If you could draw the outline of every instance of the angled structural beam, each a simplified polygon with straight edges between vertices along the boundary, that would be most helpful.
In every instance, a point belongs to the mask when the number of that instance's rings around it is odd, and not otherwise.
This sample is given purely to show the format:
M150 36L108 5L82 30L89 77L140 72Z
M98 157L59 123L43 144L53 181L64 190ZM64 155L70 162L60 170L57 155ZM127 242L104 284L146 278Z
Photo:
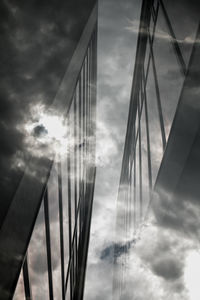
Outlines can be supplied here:
M52 300L54 299L53 292L53 286L52 269L52 264L51 245L50 228L49 210L48 197L48 193L47 188L44 195L44 212L45 222L46 240L47 258L48 273L49 289L49 296L50 300Z
M174 192L186 163L197 134L199 134L200 118L199 89L200 67L200 26L199 26L196 38L196 42L194 44L186 76L180 96L179 101L166 148L159 171L155 185L156 190L162 189L164 190Z
M137 103L137 99L140 87L141 78L142 74L142 69L144 62L148 37L148 30L150 21L152 0L143 0L142 5L140 21L139 31L135 61L136 63L133 76L133 80L132 85L130 102L128 120L126 135L125 142L123 159L122 164L122 168L120 180L120 184L126 183L127 177L127 171L128 157L132 144L133 124L135 123Z
M24 283L25 294L26 300L32 300L31 284L30 283L29 270L27 260L28 258L26 257L23 267L23 271Z
M62 174L61 163L59 160L58 165L58 190L59 208L59 217L60 235L60 248L61 266L61 275L62 293L62 300L65 300L65 281L64 277L65 275L64 260L64 239L63 220L63 208L62 189Z
M88 158L91 166L86 170L86 186L84 198L85 198L85 207L84 209L86 214L83 225L82 232L82 238L81 236L82 245L78 249L78 273L73 300L82 300L84 295L84 289L86 269L87 260L90 235L91 220L92 214L93 203L95 183L96 173L95 160L96 142L95 138L96 138L95 134L96 130L95 126L96 122L96 92L97 70L97 23L93 34L93 38L91 41L91 58L90 60L91 64L91 68L90 73L91 79L90 83L91 85L90 89L91 95L90 104L89 106L91 110L93 116L90 122L92 121L91 125L88 129L88 134L93 136L93 144L90 146L94 147L88 151ZM88 116L91 117L89 113Z
M185 62L183 58L182 51L181 53L180 47L178 43L172 26L170 20L163 2L163 0L159 0L159 2L161 6L165 19L169 32L170 35L172 40L171 40L174 50L175 53L181 69L182 74L185 76L186 74L186 66Z
M142 3L140 21L136 53L135 61L135 65L133 77L131 93L130 100L129 111L125 141L121 172L117 203L116 231L116 241L119 236L123 236L127 234L127 229L124 228L124 224L126 221L127 208L125 208L125 199L128 197L126 187L130 182L129 178L130 174L130 169L132 166L133 159L136 155L135 150L135 146L139 131L136 133L135 126L136 114L140 92L142 76L147 44L148 41L149 27L151 16L151 9L153 2L152 0L143 0ZM121 294L123 290L125 280L123 275L124 269L120 262L118 267L115 259L114 259L113 272L113 299L121 299ZM134 161L133 190L134 195L135 193L136 179L136 166ZM114 258L116 257L118 256L118 248L117 244L114 248ZM134 224L136 224L135 211L134 209ZM142 165L140 165L140 177L141 173ZM134 208L136 205L135 196L134 201ZM142 197L140 203L142 208ZM132 195L129 198L131 199Z
M157 0L155 8L153 2L143 0L142 8L132 87L127 128L122 165L117 204L116 231L116 244L114 248L114 257L113 268L114 272L113 285L113 299L123 299L123 295L126 284L126 265L128 257L128 248L140 231L148 215L149 207L153 208L152 200L154 195L153 190L159 195L161 200L168 200L164 197L171 197L172 201L183 200L188 197L199 201L200 193L199 185L200 171L200 106L199 102L200 54L200 28L198 28L196 39L193 44L193 49L187 69L180 46L176 37L168 15L162 0ZM170 38L167 42L172 44L172 49L177 58L177 66L181 68L180 77L184 82L180 96L177 95L178 105L174 107L175 115L172 122L165 109L164 117L162 109L163 102L161 90L163 84L159 76L159 67L156 63L159 55L155 50L157 45L153 44L157 22L158 14L166 23ZM164 118L169 118L170 133L167 140L165 133L168 123L164 124ZM119 242L124 250L122 259L118 254ZM158 152L156 136L154 140L155 129L159 131ZM133 205L133 221L129 223L130 209ZM152 78L148 76L150 63L152 67L151 71ZM152 33L150 31L150 18L153 22ZM146 192L146 203L143 202L143 196ZM144 108L144 120L140 119ZM149 52L146 51L147 42L149 46ZM141 122L145 123L142 132ZM143 163L143 156L146 161L146 167ZM143 151L141 142L145 143ZM153 106L151 111L151 101ZM143 167L148 168L143 171Z
M82 247L79 247L78 252L78 259L79 263L78 268L78 276L74 292L73 299L74 300L82 300L83 298L84 291L84 287L86 268L88 251L90 234L91 217L92 213L93 202L94 190L94 186L93 182L95 182L96 173L96 169L94 167L92 170L91 168L88 178L89 179L86 185L85 197L87 201L86 207L85 209L87 214L85 219L86 221L83 226L83 234L84 234L83 238Z
M31 157L23 177L20 182L0 231L0 291L1 299L4 300L12 299L19 275L24 261L31 236L41 203L44 194L54 158L53 156L45 158L37 158ZM72 102L79 75L92 34L96 24L97 16L97 5L96 3L80 38L79 42L74 52L52 106L50 109L60 109L67 116Z

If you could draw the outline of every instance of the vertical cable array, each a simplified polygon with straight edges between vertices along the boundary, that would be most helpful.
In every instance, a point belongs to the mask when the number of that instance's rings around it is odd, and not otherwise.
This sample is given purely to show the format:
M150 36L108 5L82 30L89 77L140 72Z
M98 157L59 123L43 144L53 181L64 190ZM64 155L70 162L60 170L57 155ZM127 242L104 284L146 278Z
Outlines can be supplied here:
M46 185L42 203L42 207L44 207L45 233L47 260L48 284L48 290L46 290L46 299L55 300L58 294L64 300L82 300L83 296L86 264L89 240L91 218L94 188L95 178L95 145L96 139L95 135L96 109L96 83L97 37L97 25L96 23L85 54L74 91L73 97L68 114L66 123L68 140L66 147L66 152L62 158L62 154L56 159L50 172L50 177L54 182L55 186L52 190L49 180ZM30 265L26 256L23 266L23 270L24 288L26 300L32 300L31 286L33 283L29 273ZM55 243L52 230L53 226L52 221L59 229L59 235L57 238L59 243L55 248ZM59 259L60 263L56 272L54 267L55 252ZM60 273L60 286L54 280L54 272ZM57 201L58 212L52 206ZM55 221L52 218L52 211L56 217ZM65 248L68 248L66 258ZM53 193L57 190L57 195Z
M166 126L164 116L162 94L157 62L157 56L155 54L155 41L159 32L158 17L164 20L169 38L168 42L172 50L172 54L176 57L181 76L186 74L186 65L178 42L164 4L162 0L154 1L143 0L141 11L140 24L138 35L137 49L136 54L136 61L134 70L126 134L117 203L116 232L116 244L114 248L114 259L113 268L114 272L113 279L113 299L122 300L126 286L126 281L129 280L128 267L129 261L128 259L131 245L134 243L147 217L152 197L152 192L158 171L158 167L156 170L155 156L154 152L156 147L152 138L152 130L157 130L158 139L160 137L159 143L163 146L159 150L163 156L167 143ZM119 252L119 244L122 250Z

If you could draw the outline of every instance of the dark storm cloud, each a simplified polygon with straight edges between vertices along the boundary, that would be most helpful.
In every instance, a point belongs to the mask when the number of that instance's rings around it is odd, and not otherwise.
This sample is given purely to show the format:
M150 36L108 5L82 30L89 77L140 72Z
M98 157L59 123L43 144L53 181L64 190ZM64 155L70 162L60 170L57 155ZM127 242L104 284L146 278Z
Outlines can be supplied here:
M181 263L178 262L176 257L172 257L174 258L170 258L160 259L156 260L152 265L152 269L155 274L162 277L167 280L174 280L178 278L182 275L183 271L183 269Z
M39 252L35 253L35 254L31 262L31 264L30 266L32 270L32 272L35 272L37 277L38 274L42 274L47 272L47 266L45 246L41 244L41 248ZM53 265L53 269L55 269L55 262ZM34 285L34 282L33 283Z
M135 242L135 240L131 241L126 242L128 243L113 243L113 244L108 246L101 251L100 255L100 259L102 260L106 260L111 263L113 262L116 263L117 259L124 254L126 254L129 252L130 248Z
M112 263L113 259L114 250L114 246L113 245L109 245L111 246L108 246L104 249L102 250L100 255L100 259L103 259L101 260L105 259Z
M7 127L5 124L1 123L0 126L0 130L2 133L0 137L1 150L1 154L4 158L7 157L8 157L15 153L19 150L23 150L22 149L23 134L19 132L16 128L11 127Z
M43 136L47 134L48 134L48 132L46 128L45 129L44 125L39 125L35 127L33 131L34 132L34 136L39 137L37 136L41 137L39 136Z
M45 228L44 211L44 207L45 206L41 205L34 229L29 246L28 251L28 260L31 283L33 295L36 299L40 300L45 299L47 294L48 288L48 271L47 260L46 243ZM57 179L55 172L56 172L55 167L53 167L49 181L49 185L55 188L48 188L49 204L50 233L51 247L51 253L52 271L55 297L59 299L61 291L60 286L61 282L60 267L60 240L58 208L58 192L56 188L55 180ZM67 259L69 254L65 253ZM65 220L68 226L68 221Z
M1 44L0 48L1 66L0 74L1 78L0 99L0 135L1 139L0 160L0 188L2 200L1 207L1 221L9 205L9 201L12 197L23 173L29 155L26 142L25 141L27 133L23 130L25 124L35 120L31 110L39 104L46 110L52 103L71 57L74 49L82 31L84 23L88 17L88 8L93 6L94 2L93 0L84 1L84 4L79 1L43 1L1 1L0 8L0 28ZM38 126L32 133L33 136L40 134Z
M182 232L186 231L186 232L194 234L198 231L199 226L198 222L193 222L195 216L194 211L192 211L190 207L187 207L187 203L182 199L174 199L169 197L161 198L163 197L158 197L152 201L152 207L154 211L159 225L173 229Z
M1 76L0 97L0 182L1 204L0 219L2 223L26 167L26 178L29 182L25 184L28 191L25 196L26 198L20 210L25 217L23 221L23 228L27 228L30 223L26 211L30 201L29 193L34 195L38 182L44 183L44 165L41 159L38 165L37 148L39 144L41 157L49 155L47 143L39 143L41 137L49 134L45 126L39 122L40 114L49 112L49 108L52 104L73 53L95 1L91 0L81 1L35 1L1 1L0 8L0 28L1 44L0 49L1 65L0 72ZM33 297L41 300L46 298L45 294L48 290L48 282L46 261L46 242L44 238L44 219L39 215L38 222L38 231L34 228L33 239L33 247L29 252L31 261L29 270L31 274ZM54 201L50 208L52 253L52 263L54 280L55 298L59 299L60 288L59 275L60 277L59 260L60 255L59 248L58 216ZM54 109L51 113L61 119L60 112L54 104ZM26 126L33 123L37 126L32 126L31 130L26 130ZM19 247L21 236L14 243ZM11 236L6 236L6 240L13 240ZM56 198L50 195L52 202ZM20 211L18 206L15 211ZM0 290L2 296L4 291ZM20 221L16 217L16 222ZM19 294L19 299L23 298Z

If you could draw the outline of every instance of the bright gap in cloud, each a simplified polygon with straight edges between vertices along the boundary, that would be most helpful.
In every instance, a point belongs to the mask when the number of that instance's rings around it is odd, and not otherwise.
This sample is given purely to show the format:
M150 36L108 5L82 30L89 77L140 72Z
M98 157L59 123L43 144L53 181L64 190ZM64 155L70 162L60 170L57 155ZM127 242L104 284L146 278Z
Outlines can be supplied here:
M48 137L56 140L60 141L65 137L66 133L66 126L64 126L62 118L59 117L55 115L47 115L43 114L40 119L38 123L38 125L43 125L47 132Z
M189 299L192 300L199 300L200 298L200 286L199 282L200 278L200 253L196 251L193 250L192 252L191 250L186 258L185 267L184 278L185 284L189 292Z
M67 143L69 143L69 139L73 144L72 137L68 137L66 123L62 115L61 116L51 111L49 112L45 110L45 107L38 105L33 108L31 112L32 120L27 122L25 129L27 133L27 139L26 141L30 149L31 147L38 149L39 146L43 144L49 146L49 150L53 150L56 153L62 154L66 152L67 147Z

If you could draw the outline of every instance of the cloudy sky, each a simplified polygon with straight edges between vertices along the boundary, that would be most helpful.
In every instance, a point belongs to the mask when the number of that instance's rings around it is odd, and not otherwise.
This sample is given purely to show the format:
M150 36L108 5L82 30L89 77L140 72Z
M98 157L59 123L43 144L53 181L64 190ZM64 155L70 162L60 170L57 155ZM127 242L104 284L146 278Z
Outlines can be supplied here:
M114 232L115 228L116 204L123 150L127 121L133 71L137 39L137 31L139 24L141 1L100 0L99 5L98 50L98 58L97 123L97 174L91 232L85 291L85 299L111 299L112 295L112 257L103 259L103 252L105 248L111 246L115 237ZM135 27L135 33L128 29L134 25Z
M162 191L162 197L155 193L148 219L143 225L139 236L133 236L128 248L116 243L116 226L117 198L123 151L126 130L139 23L141 4L141 0L99 0L98 37L98 78L97 101L97 172L85 288L84 300L110 300L113 296L113 271L120 281L123 276L122 300L133 300L159 299L168 300L198 300L200 295L199 285L200 267L199 234L200 223L199 216L200 211L198 201L187 194L173 199L167 191ZM45 151L50 155L49 150L55 137L61 144L66 142L66 131L63 127L63 119L58 109L48 115L45 110L52 104L73 50L80 35L81 26L76 31L76 19L82 25L88 16L88 9L93 1L89 0L84 2L79 11L70 6L64 1L53 1L50 6L47 1L19 2L14 0L1 2L1 41L2 77L0 95L0 187L3 199L0 214L0 221L5 216L13 195L25 168L30 155L40 156L44 151L43 144L38 141L42 134L46 134L48 129L48 142ZM163 102L164 126L168 138L178 99L184 79L180 72L175 55L169 45L170 38L162 18L159 17L155 37L155 56L159 79L161 97ZM188 65L199 18L197 0L189 1L177 0L175 4L170 1L165 1L185 60ZM44 211L42 205L29 248L29 260L33 294L36 300L45 299L47 291L47 268L45 242ZM57 170L55 165L52 171L49 183L49 198L51 226L53 276L56 300L61 298L60 281L59 230L58 205L58 192L56 188ZM147 92L150 104L149 111L151 131L153 176L155 180L163 153L158 121L155 117L155 90L151 69L147 86ZM119 273L112 261L123 263L123 273ZM147 182L147 162L142 165ZM118 257L112 257L116 244L118 248ZM67 229L68 217L64 215L64 221ZM144 156L146 152L143 140L142 149ZM67 242L64 253L68 258ZM22 291L18 290L19 294L17 300L21 298ZM179 14L185 15L183 23ZM65 185L63 195L68 193Z
M114 277L123 281L122 294L120 299L171 299L175 300L184 299L199 299L200 292L198 286L198 279L200 266L199 235L198 204L191 196L172 198L168 192L161 197L155 194L148 219L141 229L140 235L128 250L118 244L119 262L125 265L120 273L113 264L113 251L116 246L115 233L116 203L127 119L129 101L140 13L141 1L122 1L101 0L99 4L98 71L98 101L97 162L98 166L88 262L85 291L85 299L118 299L113 290L113 270L115 273ZM160 93L162 101L165 131L168 138L184 79L170 44L170 38L162 14L160 13L155 34L155 47L154 51L159 81ZM187 1L177 1L175 5L169 1L166 5L187 66L200 17L196 13L198 6L194 0L190 5ZM161 137L158 120L156 116L156 98L152 67L150 66L149 80L147 86L147 94L149 102L150 133L152 161L153 183L155 182L157 174L163 154ZM143 162L143 185L148 185L147 162ZM146 156L147 149L142 139L142 155ZM178 11L185 16L184 22L179 22Z

